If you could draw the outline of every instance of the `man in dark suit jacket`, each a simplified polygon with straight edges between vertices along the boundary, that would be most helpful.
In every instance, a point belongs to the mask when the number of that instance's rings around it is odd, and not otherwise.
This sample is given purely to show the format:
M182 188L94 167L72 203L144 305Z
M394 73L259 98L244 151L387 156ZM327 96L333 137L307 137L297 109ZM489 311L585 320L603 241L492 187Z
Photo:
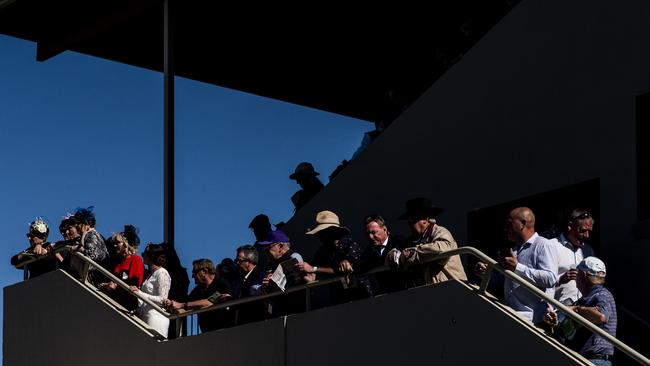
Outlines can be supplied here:
M241 284L236 298L247 298L261 294L262 272L258 265L259 255L257 250L254 246L248 245L244 245L237 248L237 256L235 262L238 266L241 277ZM250 303L244 304L238 307L237 318L237 324L243 324L263 320L265 317L264 301L256 301Z
M385 272L363 276L364 273L378 267L384 266L386 257L390 250L395 248L401 250L404 246L404 238L391 236L384 220L379 214L367 215L364 222L366 237L369 243L364 250L354 267L354 271L359 275L359 280L366 289L370 296L374 296L385 293L401 290L407 288L407 279L408 273L395 271Z

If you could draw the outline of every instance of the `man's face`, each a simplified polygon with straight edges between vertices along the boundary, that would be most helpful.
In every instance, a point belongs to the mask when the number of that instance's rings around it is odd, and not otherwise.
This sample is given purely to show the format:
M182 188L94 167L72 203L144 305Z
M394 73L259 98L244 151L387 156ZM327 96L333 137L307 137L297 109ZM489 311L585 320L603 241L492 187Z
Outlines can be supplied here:
M518 220L511 215L510 214L506 222L506 228L507 238L510 242L517 243L521 240L521 232L523 228L523 224Z
M367 238L370 244L374 246L381 246L388 236L387 227L385 226L380 226L376 221L372 221L366 225L365 229Z
M267 252L269 256L272 260L276 260L282 257L282 244L280 243L272 243L274 244L270 244L267 248Z
M300 175L296 177L296 182L301 188L305 189L306 185L308 181L308 177Z
M239 251L235 260L235 262L237 265L239 270L243 273L247 273L249 269L248 268L249 262L247 258L246 260L244 253L240 251Z
M192 276L194 279L196 285L198 286L202 286L204 287L209 285L209 279L207 270L204 268L199 269L198 267L194 266L192 272Z
M578 241L578 244L581 246L589 239L593 230L593 221L590 219L578 220L574 225L570 226L570 230L569 230Z
M408 220L408 224L412 234L415 236L422 235L430 224L429 220L425 217L419 216L413 216L415 217L410 217Z

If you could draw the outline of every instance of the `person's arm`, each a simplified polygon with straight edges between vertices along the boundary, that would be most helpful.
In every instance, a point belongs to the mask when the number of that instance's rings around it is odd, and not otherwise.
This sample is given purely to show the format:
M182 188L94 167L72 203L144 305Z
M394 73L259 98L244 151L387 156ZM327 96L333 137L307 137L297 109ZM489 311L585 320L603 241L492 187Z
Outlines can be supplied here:
M307 262L301 262L296 265L301 271L302 271L309 274L309 273L322 274L335 274L335 270L329 267L313 266L311 265Z
M411 248L407 248L402 251L403 256L402 260L409 264L414 264L426 262L429 258L434 257L442 252L454 249L457 249L457 244L449 231L440 227L438 227L433 230L437 233L430 243L421 244ZM442 263L446 263L449 259L448 258L441 261Z
M190 310L204 308L208 307L213 305L213 303L207 299L201 299L199 300L191 301L185 303L184 308L186 310Z
M10 261L11 265L12 265L16 266L21 264L29 259L33 258L34 256L33 254L29 252L29 248L28 250L23 251L11 257Z
M601 312L597 306L574 306L573 309L574 311L583 317L596 325L599 325L607 322L607 316Z
M554 287L558 279L558 267L557 250L551 243L547 242L537 246L535 249L535 255L537 259L537 268L530 267L516 261L514 272L536 285L545 288L549 288Z
M168 273L158 270L154 275L158 276L156 284L153 289L153 294L149 294L139 290L133 286L131 288L132 291L136 292L143 297L155 303L160 306L164 306L165 300L167 299L171 286L171 279ZM158 273L162 273L159 276Z
M201 299L187 302L180 302L172 300L164 300L163 305L169 309L177 312L181 310L187 311L197 309L208 307L214 304L207 299Z

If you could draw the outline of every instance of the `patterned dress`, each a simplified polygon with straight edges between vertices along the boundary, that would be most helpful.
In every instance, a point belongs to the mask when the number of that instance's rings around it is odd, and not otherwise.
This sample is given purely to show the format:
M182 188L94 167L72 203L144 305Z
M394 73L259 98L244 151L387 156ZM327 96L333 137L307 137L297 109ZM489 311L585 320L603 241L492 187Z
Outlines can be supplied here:
M162 306L164 300L167 299L171 285L171 278L168 272L165 268L159 268L148 277L143 283L139 294L158 305ZM138 316L145 321L148 325L166 338L168 337L169 320L149 305L140 300L139 301Z

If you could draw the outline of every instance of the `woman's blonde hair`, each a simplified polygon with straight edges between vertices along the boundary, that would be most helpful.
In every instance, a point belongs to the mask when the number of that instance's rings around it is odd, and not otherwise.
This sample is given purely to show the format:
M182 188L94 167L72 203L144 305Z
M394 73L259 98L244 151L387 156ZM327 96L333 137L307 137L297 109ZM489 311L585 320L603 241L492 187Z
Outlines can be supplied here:
M137 253L137 246L132 246L128 241L123 234L124 233L115 233L111 238L115 247L119 243L120 243L126 246L128 255L132 255L136 253Z

